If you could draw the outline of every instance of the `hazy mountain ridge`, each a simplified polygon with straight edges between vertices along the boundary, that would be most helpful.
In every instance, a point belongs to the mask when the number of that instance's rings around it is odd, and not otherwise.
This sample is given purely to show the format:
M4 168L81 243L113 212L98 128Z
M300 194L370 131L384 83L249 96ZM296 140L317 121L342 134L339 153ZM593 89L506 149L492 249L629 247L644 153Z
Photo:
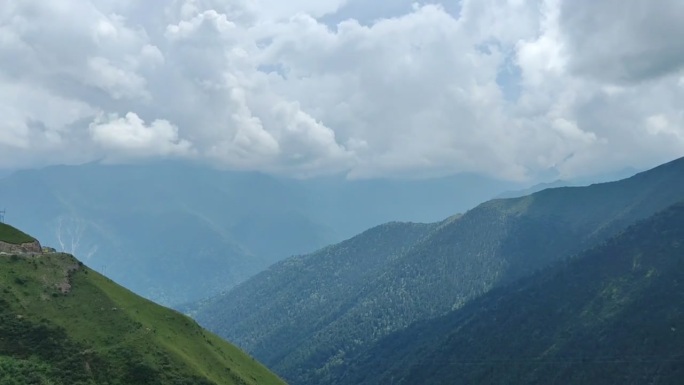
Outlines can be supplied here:
M566 179L558 179L548 182L544 182L519 190L506 191L495 197L498 199L503 199L523 197L546 189L564 187L577 187L588 186L593 184L617 181L631 177L643 170L639 170L629 167L613 172L594 176Z
M414 322L442 315L502 284L509 283L597 244L614 235L633 223L665 208L684 198L684 159L680 159L622 181L582 187L570 187L546 190L523 198L492 200L479 206L460 217L437 226L417 242L396 252L370 279L349 290L360 294L347 302L333 318L322 313L326 305L314 296L295 306L286 299L297 297L297 292L308 289L315 294L320 286L310 283L324 264L322 255L313 254L298 268L303 273L281 274L287 261L272 268L269 273L254 277L210 306L200 310L196 317L201 323L248 350L292 383L303 384L326 383L356 349ZM302 310L298 313L296 338L290 338L289 331L264 333L264 330L277 330L273 326L288 318L293 308ZM244 314L253 314L260 308L266 308L279 317L258 321ZM275 345L294 347L282 353L264 347ZM327 297L333 300L346 297L340 293L335 294L333 287ZM326 249L329 255L339 245ZM340 253L338 258L351 258Z
M500 384L518 383L539 384L557 383L572 384L605 383L640 384L647 383L678 384L684 374L684 307L684 248L684 203L679 203L629 228L614 238L565 262L505 287L496 289L446 316L418 323L388 336L347 362L347 369L330 377L330 385L394 383L466 384L477 383Z
M277 377L240 350L203 329L187 317L139 297L85 266L71 255L47 252L43 253L0 255L0 384L53 384L58 385L101 384L106 385L193 384L284 384ZM0 240L7 240L5 230L10 227L0 223Z
M347 181L339 176L307 180L290 180L257 173L221 171L182 162L161 162L152 164L111 166L97 164L51 167L41 170L21 171L0 180L0 205L8 210L8 219L59 249L75 254L96 269L138 293L166 304L177 304L208 297L226 290L277 261L289 256L310 252L376 225L401 218L438 219L441 213L463 211L513 185L473 175L465 175L420 181L383 180Z
M145 168L131 166L109 167L87 165L80 167L57 167L44 170L21 172L0 181L0 198L23 228L35 228L40 237L60 248L79 255L86 261L137 292L164 302L173 302L202 297L244 279L270 263L272 255L257 255L237 240L231 229L243 217L262 207L275 218L281 215L291 218L290 225L302 225L295 217L272 208L278 205L278 199L272 198L261 206L251 205L241 195L245 185L260 185L267 190L279 190L279 196L290 204L289 209L295 209L296 199L289 199L287 190L275 184L266 186L255 177L227 175L221 180L203 169L173 165ZM272 238L272 246L281 250L289 249L284 244L326 244L322 237L319 241L303 240L283 229L282 243L276 236ZM305 236L318 237L317 233L309 232ZM180 268L180 274L173 271L174 266ZM265 177L267 183L275 182Z

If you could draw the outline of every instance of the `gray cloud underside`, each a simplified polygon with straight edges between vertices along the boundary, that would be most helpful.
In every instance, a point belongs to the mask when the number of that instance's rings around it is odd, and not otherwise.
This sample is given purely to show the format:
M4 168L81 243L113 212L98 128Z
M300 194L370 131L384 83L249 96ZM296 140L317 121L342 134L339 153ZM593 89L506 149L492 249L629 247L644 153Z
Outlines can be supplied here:
M628 166L646 166L684 154L684 4L680 1L557 0L537 1L464 0L460 3L365 2L358 0L237 1L177 0L160 4L138 1L89 0L76 3L35 0L4 0L0 12L0 169L103 159L110 162L132 162L152 158L189 158L228 168L254 170L298 176L345 172L351 177L438 175L466 171L519 180L555 170L562 176L578 176Z

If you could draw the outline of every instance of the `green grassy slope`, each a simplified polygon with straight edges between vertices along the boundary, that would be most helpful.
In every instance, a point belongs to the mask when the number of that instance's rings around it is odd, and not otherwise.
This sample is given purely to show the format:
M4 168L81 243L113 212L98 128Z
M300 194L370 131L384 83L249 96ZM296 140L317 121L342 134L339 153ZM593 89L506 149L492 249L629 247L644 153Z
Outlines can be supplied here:
M495 290L447 316L417 324L387 337L349 362L348 370L329 382L335 384L376 384L383 383L406 384L426 383L433 384L618 384L680 384L684 373L684 204L678 204L630 228L615 238L568 261L504 288Z
M319 384L333 379L356 350L414 322L440 316L497 287L515 281L605 240L637 221L646 218L684 198L684 159L680 159L622 181L582 187L545 190L526 197L489 201L457 218L429 227L429 233L398 249L383 248L388 255L377 258L381 262L366 278L341 287L332 282L322 287L319 283L335 257L335 265L355 264L360 257L377 255L377 244L392 244L398 237L392 233L344 253L331 253L336 247L274 266L269 273L256 276L199 312L196 317L201 323L244 348L290 382L300 384ZM267 309L272 316L255 319L260 309ZM288 269L288 263L299 263L297 269ZM336 304L334 312L328 311L331 303ZM277 327L289 323L292 329ZM303 291L309 293L305 298L299 295ZM288 349L272 349L279 345Z
M18 256L0 256L0 383L5 384L196 384L283 384L280 380L257 362L233 346L201 328L190 318L141 298L81 264L72 256L65 254L46 254L32 257Z
M34 242L35 240L34 238L11 226L0 222L0 242L3 242L13 244L20 244Z

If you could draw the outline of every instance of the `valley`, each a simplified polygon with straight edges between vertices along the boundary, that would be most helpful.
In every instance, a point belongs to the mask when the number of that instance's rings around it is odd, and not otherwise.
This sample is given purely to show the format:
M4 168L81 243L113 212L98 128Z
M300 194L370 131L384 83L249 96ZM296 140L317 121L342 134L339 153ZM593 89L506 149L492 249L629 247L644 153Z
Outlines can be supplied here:
M268 0L78 1L0 0L0 385L679 385L684 383L684 22L684 1L449 0Z
M390 222L375 226L342 242L286 258L221 294L180 306L193 319L136 296L72 256L41 245L35 238L4 223L0 229L0 263L4 326L0 333L0 366L9 377L57 379L58 383L137 383L274 383L307 384L444 383L552 383L562 380L580 384L602 379L632 383L656 376L669 384L680 375L679 324L678 296L684 209L684 162L681 158L622 180L581 187L551 188L520 197L492 199L464 212L433 223ZM168 241L168 251L185 251L196 272L215 273L185 241L203 236L209 231L189 222L178 228L172 219L149 223L144 215L136 224L158 233L145 233L155 240L173 233L188 235ZM48 337L50 345L33 339L32 335ZM189 268L167 261L182 274Z
M464 210L514 185L481 177L465 175L421 181L382 180L349 181L336 177L295 180L274 177L259 173L222 171L189 163L175 162L159 162L134 166L89 164L20 171L0 180L0 202L8 209L7 219L61 251L76 255L95 269L137 293L162 304L179 306L224 292L281 259L294 255L304 254L344 239L375 225L397 219L436 220L446 213ZM391 194L395 199L384 199Z
M193 316L203 325L243 347L289 381L296 384L316 384L332 382L343 372L354 355L391 333L405 328L414 323L442 316L493 290L514 283L604 242L640 220L647 218L681 201L684 196L684 159L679 159L624 180L583 187L566 187L546 190L520 198L491 200L465 213L431 225L421 225L396 223L377 227L349 240L309 255L287 259L248 280L226 294L202 303Z

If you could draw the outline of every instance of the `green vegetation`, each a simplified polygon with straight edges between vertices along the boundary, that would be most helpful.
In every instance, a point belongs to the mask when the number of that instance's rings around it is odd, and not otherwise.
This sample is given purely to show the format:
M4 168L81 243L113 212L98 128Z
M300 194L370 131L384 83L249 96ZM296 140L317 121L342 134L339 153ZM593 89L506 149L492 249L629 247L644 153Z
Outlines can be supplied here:
M589 186L545 190L523 198L492 200L458 217L435 224L419 227L397 224L392 227L381 226L352 239L306 256L292 258L276 265L215 300L202 305L196 315L200 323L241 346L290 382L304 385L332 382L355 354L381 338L416 322L441 316L498 287L511 283L603 242L637 221L648 217L681 200L684 195L684 158L622 181Z
M0 223L0 242L3 242L13 244L17 244L30 243L36 241L34 238L7 224Z
M188 317L145 300L86 267L70 255L53 253L40 255L0 256L0 384L61 384L65 385L94 384L188 384L213 385L224 384L282 384L284 383L253 359L220 338L204 330Z
M236 297L231 309L224 307L223 302L202 304L204 309L221 310L216 313L203 311L202 316L213 314L220 318L211 320L200 318L204 321L217 326L218 333L244 335L253 335L259 351L266 355L261 359L277 359L297 350L301 346L308 344L311 337L321 326L336 319L355 303L361 294L359 289L379 275L390 260L434 229L435 225L400 223L389 223L369 230L358 236L334 246L328 247L310 255L293 257L260 274L257 282L266 286L259 286L259 291L248 285L240 289L249 291L249 295ZM269 349L261 341L267 336L280 336L279 340ZM224 323L227 313L233 313L230 319L236 324ZM252 310L256 314L247 314ZM300 279L289 279L296 276ZM287 303L287 309L282 307Z
M684 376L684 229L684 202L631 227L613 239L572 259L508 286L496 290L443 317L420 323L388 336L348 361L345 368L329 384L341 385L354 384L501 384L679 384Z

